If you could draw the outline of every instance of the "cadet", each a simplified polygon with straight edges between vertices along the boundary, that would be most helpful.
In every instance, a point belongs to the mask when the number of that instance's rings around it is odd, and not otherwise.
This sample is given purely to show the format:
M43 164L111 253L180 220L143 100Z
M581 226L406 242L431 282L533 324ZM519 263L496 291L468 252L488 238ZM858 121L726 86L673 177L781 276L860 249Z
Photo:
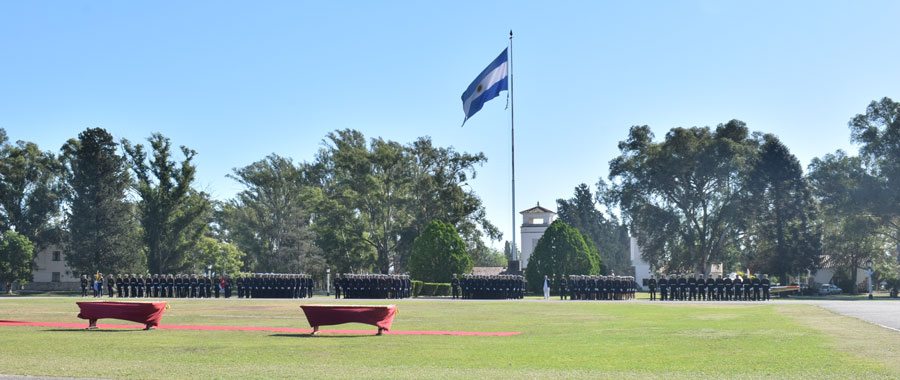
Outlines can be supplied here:
M452 299L457 299L459 298L460 286L460 282L457 276L457 274L453 274L451 279L450 282L452 294Z
M716 300L721 301L725 300L725 295L724 291L725 283L723 279L723 276L721 274L715 279L716 295Z
M698 300L706 300L706 282L703 274L698 274L698 277L696 281L697 285L698 295L697 294Z
M655 276L651 275L647 282L650 295L650 299L651 301L656 300L656 296L657 280L653 277Z
M758 275L753 277L751 281L752 287L752 291L753 295L752 299L755 301L760 301L761 299L761 292L762 284L760 279Z
M106 283L108 292L108 297L112 298L113 296L114 289L115 283L115 275L109 274L107 277Z
M764 274L762 279L761 282L763 293L763 299L767 301L771 300L770 299L770 288L771 284L767 274Z

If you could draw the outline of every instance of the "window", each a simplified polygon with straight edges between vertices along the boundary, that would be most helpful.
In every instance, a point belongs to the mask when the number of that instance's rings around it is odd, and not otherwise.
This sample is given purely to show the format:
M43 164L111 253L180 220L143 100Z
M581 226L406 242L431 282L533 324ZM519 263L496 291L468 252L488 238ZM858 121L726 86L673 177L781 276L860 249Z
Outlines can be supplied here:
M53 251L52 261L61 261L61 252L59 251Z
M59 282L61 281L60 277L60 272L52 272L52 282Z
M532 218L530 224L537 225L545 224L544 223L544 219L542 218Z

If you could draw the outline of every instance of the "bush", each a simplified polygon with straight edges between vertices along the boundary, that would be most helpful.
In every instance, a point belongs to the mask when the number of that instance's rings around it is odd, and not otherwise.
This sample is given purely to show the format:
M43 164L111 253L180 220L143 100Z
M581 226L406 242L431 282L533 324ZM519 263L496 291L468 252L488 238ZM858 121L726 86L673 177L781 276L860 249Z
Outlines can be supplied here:
M419 294L421 296L450 296L450 283L430 283L426 282L422 284L421 290Z
M418 297L422 289L423 282L414 280L412 282L411 280L412 286L412 297Z

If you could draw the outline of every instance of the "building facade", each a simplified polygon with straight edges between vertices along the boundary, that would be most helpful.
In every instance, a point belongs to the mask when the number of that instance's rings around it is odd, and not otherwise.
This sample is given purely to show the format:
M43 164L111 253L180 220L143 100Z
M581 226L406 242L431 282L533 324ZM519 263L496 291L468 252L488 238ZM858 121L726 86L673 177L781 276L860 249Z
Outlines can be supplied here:
M523 271L528 266L528 261L538 242L550 225L556 218L557 213L551 210L541 207L538 202L535 207L520 212L523 218L523 222L520 228L520 236L521 242L519 246L521 250L521 266Z
M77 290L80 286L80 279L79 275L72 272L66 263L66 253L63 247L58 245L51 245L35 253L33 276L32 282L25 284L25 290Z

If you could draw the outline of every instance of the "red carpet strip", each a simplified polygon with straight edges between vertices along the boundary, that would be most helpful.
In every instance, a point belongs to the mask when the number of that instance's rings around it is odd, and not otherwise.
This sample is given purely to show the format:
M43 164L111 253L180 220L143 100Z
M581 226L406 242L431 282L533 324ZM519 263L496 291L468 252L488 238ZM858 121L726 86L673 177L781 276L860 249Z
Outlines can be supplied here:
M184 325L158 325L157 329L190 330L246 331L262 331L288 333L312 333L312 329L237 326L206 326ZM469 336L508 336L521 334L518 332L479 332L457 331L385 331L385 335L446 335ZM85 329L88 323L28 322L0 320L0 326L23 326L46 327ZM320 329L319 334L374 334L374 330L330 330ZM98 328L116 329L126 328L143 329L145 325L123 324L103 324L97 323Z

